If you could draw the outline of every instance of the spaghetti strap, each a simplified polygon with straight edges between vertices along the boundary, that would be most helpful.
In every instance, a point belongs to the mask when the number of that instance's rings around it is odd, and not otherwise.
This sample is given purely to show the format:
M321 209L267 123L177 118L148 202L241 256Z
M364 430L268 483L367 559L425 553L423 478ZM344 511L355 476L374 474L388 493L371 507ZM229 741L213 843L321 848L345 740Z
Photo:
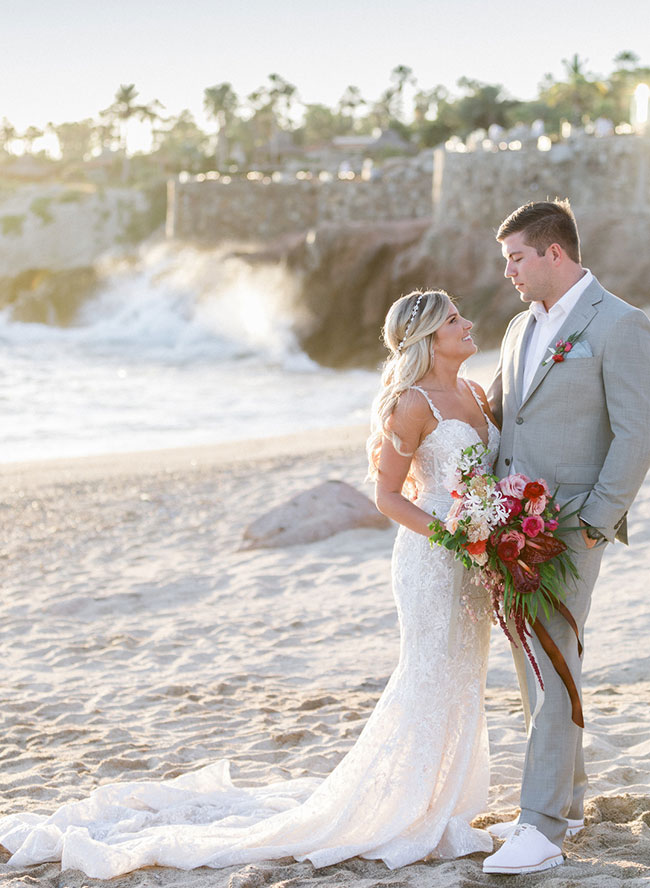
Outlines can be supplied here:
M432 402L429 396L425 390L418 386L414 385L409 388L420 392L425 398L430 408L435 419L439 422L443 422L443 417L435 406Z
M466 379L462 380L464 381L469 389L473 395L487 423L489 423L489 419L484 408L483 402L470 381Z

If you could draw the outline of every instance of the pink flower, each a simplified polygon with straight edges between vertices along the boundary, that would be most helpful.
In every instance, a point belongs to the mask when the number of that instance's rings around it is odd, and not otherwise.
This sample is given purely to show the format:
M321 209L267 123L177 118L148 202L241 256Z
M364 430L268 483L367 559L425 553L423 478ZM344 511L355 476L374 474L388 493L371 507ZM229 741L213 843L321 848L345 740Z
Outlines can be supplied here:
M541 496L530 500L526 503L525 508L526 513L533 515L541 515L544 511L547 505L547 499L545 496Z
M454 499L444 524L446 528L452 534L456 532L460 518L463 514L465 510L465 504L463 499Z
M460 498L456 498L451 506L448 514L448 518L458 518L465 510L465 504L464 500Z
M505 496L504 501L505 505L508 510L508 518L517 517L522 511L522 504L520 499L510 496Z
M522 498L526 485L531 482L528 477L522 474L515 473L499 480L497 487L506 496L518 498Z
M564 351L567 352L571 351L572 347L572 343L567 341L564 345Z
M540 517L536 515L532 515L523 519L522 526L523 533L528 537L533 538L535 537L544 530L544 520Z
M559 524L557 520L553 519L552 519L546 522L546 530L550 532L553 532L558 528Z

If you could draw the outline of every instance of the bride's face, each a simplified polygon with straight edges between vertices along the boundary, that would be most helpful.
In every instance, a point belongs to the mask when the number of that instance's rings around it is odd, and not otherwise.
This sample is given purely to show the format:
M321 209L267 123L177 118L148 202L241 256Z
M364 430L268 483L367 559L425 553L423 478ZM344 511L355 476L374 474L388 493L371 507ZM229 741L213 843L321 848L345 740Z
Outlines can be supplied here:
M435 333L433 343L434 354L436 359L446 357L453 360L464 360L476 352L477 348L471 336L470 331L473 326L472 322L462 317L456 307L452 305L445 321Z

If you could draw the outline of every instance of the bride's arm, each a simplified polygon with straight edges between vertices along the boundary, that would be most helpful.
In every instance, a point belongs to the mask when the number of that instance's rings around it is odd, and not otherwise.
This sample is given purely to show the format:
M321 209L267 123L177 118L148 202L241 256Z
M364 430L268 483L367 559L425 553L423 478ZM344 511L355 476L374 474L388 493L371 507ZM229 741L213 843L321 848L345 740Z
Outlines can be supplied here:
M413 454L425 436L431 432L437 424L423 398L421 404L402 397L389 421L389 429L396 434L401 443L400 454L390 439L385 437L382 444L378 468L378 475L375 487L375 500L377 507L384 515L414 531L428 537L431 532L428 527L432 520L432 516L408 500L401 492L409 470Z

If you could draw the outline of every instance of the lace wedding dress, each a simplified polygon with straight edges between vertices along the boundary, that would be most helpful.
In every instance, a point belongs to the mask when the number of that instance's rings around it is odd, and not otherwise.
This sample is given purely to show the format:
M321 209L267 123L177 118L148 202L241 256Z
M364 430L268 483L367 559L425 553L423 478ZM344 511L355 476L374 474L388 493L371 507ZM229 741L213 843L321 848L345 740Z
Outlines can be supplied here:
M167 781L119 783L99 787L85 800L66 804L50 817L26 813L0 819L0 844L13 853L9 863L17 867L61 859L63 869L77 868L91 877L107 879L151 864L187 869L203 866L222 867L290 856L323 867L354 856L381 860L392 869L430 856L449 858L493 849L488 832L471 828L468 822L486 806L489 775L487 739L483 702L490 628L487 606L478 618L471 619L461 600L461 594L480 595L482 591L469 584L464 568L443 548L432 549L426 538L401 527L393 552L393 585L402 633L399 663L355 745L326 779L300 778L257 788L237 788L230 780L227 760ZM443 418L429 401L439 424L415 452L413 465L419 493L416 504L444 519L452 502L442 483L450 462L455 464L462 449L479 441L478 431L464 421ZM496 452L499 432L488 422L490 450Z

